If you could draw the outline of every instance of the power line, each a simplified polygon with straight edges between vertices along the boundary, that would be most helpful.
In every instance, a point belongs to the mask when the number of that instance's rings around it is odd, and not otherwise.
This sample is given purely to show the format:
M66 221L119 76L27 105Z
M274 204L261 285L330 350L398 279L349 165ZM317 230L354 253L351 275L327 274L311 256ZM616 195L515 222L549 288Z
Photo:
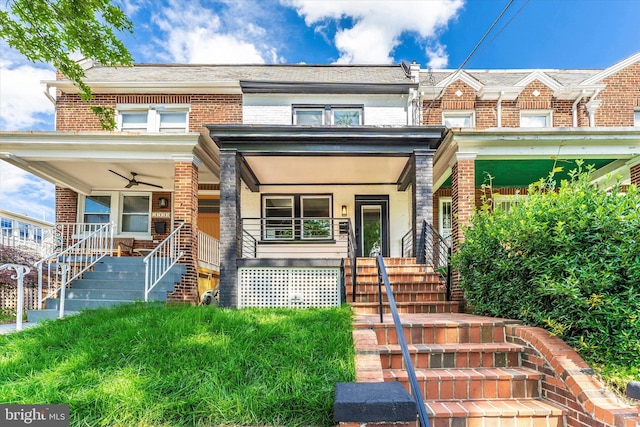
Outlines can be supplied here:
M482 37L478 42L473 49L462 63L455 72L454 75L460 71L464 67L474 54L493 29L511 6L515 0L509 0L508 4L504 7L502 11ZM443 87L439 94L433 98L427 108L425 113L429 111L436 99L437 99L442 95L446 88L447 87Z

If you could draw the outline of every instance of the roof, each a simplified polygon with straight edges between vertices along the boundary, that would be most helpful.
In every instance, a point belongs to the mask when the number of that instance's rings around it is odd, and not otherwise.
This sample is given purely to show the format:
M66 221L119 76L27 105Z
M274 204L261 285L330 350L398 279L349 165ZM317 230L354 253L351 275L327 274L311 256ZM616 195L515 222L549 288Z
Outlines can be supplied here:
M486 86L512 86L526 77L535 72L543 73L562 84L563 86L576 85L601 72L603 70L593 70L589 69L577 70L537 69L529 70L464 70L462 71ZM449 76L453 74L457 70L434 70L432 71L421 71L420 76L420 85L436 85ZM432 75L434 80L429 81Z

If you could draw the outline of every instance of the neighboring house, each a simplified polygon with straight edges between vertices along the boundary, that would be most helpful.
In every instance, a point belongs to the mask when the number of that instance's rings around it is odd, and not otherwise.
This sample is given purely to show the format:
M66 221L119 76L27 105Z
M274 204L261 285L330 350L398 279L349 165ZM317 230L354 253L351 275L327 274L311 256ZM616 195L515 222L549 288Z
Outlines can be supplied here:
M53 224L46 221L33 218L26 215L14 213L0 208L0 245L19 248L19 249L33 253L37 256L43 256L52 251L54 246L53 231Z
M96 96L91 104L115 109L116 132L103 132L88 106L79 100L77 88L61 76L45 85L56 90L56 132L0 132L0 158L56 184L56 223L116 222L116 236L132 238L137 249L154 248L180 222L185 223L181 239L187 273L171 299L196 302L198 276L203 273L202 234L220 240L220 302L227 306L265 305L280 306L332 305L340 303L344 259L354 255L401 257L414 248L418 255L423 251L423 223L432 224L445 238L451 234L454 246L462 239L461 229L480 201L480 189L490 175L493 189L506 197L499 203L508 207L510 194L525 194L527 185L549 174L556 162L569 170L574 159L584 159L597 167L594 179L606 186L606 174L621 174L624 183L640 183L640 53L602 70L500 70L428 71L414 64L376 66L306 65L143 65L115 68L87 65L87 81Z

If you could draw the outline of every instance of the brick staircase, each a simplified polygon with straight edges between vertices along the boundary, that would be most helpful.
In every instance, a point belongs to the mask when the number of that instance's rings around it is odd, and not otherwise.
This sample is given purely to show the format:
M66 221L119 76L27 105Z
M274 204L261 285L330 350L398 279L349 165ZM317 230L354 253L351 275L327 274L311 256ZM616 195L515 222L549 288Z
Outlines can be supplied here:
M93 267L92 271L85 272L82 278L73 281L70 288L66 289L65 306L65 313L70 314L86 309L101 307L107 307L139 301L144 301L145 277L145 267L142 257L105 257ZM173 291L175 283L181 282L181 276L186 271L184 266L176 264L149 294L149 301L166 301L168 292ZM28 316L29 322L36 322L43 319L49 319L58 317L60 298L51 298L46 303L46 309L40 310L29 310Z
M512 321L456 313L458 305L444 301L444 289L437 281L437 276L423 266L416 266L411 259L390 259L387 268L399 310L405 336L432 427L566 427L566 415L563 409L543 399L541 387L542 374L522 366L524 347L505 341L505 329ZM392 317L387 314L381 324L377 312L377 284L374 292L372 283L377 281L377 273L370 260L358 260L358 276L355 303L351 303L351 294L346 298L352 305L356 314L354 321L356 352L365 356L357 361L358 381L398 381L410 392L410 386Z

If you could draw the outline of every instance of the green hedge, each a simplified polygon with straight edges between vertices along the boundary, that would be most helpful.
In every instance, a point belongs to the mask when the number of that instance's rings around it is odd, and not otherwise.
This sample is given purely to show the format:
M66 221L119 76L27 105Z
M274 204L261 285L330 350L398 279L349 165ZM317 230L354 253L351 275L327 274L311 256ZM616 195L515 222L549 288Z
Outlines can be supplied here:
M552 176L529 187L529 197L523 197L506 213L500 210L492 211L487 204L474 215L471 226L465 232L465 240L453 260L454 268L461 274L461 284L471 309L480 314L523 320L528 324L544 327L573 346L591 362L605 364L612 361L621 366L640 367L640 194L634 185L622 190L618 185L609 191L599 190L591 184L589 169L585 173L579 161L578 168L569 174L570 179L556 188Z

